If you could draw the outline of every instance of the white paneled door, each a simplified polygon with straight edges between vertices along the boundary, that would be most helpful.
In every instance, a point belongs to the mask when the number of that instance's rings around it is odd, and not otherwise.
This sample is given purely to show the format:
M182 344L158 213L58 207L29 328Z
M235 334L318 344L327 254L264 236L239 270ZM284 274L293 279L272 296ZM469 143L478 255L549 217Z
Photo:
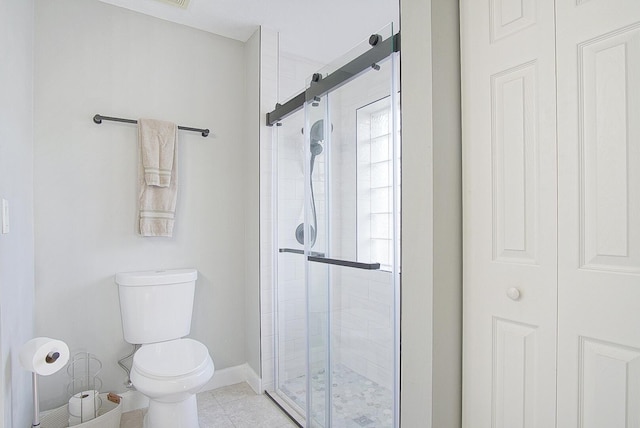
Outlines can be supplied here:
M558 136L559 171L558 182L559 199L558 284L558 427L602 428L640 428L640 0L557 0Z
M463 422L464 428L640 428L640 0L461 0L464 168L464 307Z
M547 0L461 0L463 93L464 189L464 297L463 425L467 428L547 428L555 426L556 386L557 225L555 67L554 2Z

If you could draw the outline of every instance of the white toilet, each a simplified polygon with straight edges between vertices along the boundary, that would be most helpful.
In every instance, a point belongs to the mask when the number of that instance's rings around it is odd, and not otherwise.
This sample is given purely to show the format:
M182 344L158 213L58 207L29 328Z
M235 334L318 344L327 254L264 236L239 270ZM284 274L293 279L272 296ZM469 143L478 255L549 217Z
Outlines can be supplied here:
M183 337L189 334L190 330L197 269L181 269L176 270L118 273L115 278L119 291L124 339L131 344L143 344L134 355L130 378L135 388L150 399L149 408L144 420L144 428L199 428L195 394L210 380L214 372L214 364L205 345L195 340Z

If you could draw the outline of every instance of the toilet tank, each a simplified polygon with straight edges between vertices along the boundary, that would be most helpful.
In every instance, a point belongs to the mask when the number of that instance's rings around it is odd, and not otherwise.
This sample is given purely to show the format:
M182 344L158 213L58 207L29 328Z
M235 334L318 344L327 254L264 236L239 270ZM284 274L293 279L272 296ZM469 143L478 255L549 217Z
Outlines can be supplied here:
M133 344L144 344L165 341L180 338L189 334L190 330L197 270L193 269L180 269L176 270L166 270L117 273L114 281L118 284L123 331L125 340Z

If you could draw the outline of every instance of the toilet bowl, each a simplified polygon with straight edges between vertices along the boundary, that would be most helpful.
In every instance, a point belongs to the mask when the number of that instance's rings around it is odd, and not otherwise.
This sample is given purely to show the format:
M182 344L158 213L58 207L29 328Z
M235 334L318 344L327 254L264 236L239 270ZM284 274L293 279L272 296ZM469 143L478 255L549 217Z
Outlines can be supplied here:
M131 373L131 381L138 390L150 399L149 409L145 417L144 426L150 428L193 428L198 427L196 394L212 377L214 370L214 365L206 347L201 343L192 339L185 338L169 341L144 345L135 353Z

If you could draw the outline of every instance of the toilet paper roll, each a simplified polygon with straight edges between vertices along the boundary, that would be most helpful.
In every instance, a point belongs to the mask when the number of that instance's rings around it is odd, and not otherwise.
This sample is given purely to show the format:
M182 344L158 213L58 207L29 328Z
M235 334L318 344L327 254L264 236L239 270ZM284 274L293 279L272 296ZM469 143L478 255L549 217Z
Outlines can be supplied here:
M24 369L34 372L40 375L50 375L56 372L66 365L69 359L69 348L64 342L46 337L38 337L31 340L24 344L19 355L20 362Z
M69 423L80 421L81 422L86 422L95 418L96 417L96 413L99 409L101 405L101 400L99 396L99 392L95 390L87 390L73 395L69 401L68 407L69 415L70 413Z

